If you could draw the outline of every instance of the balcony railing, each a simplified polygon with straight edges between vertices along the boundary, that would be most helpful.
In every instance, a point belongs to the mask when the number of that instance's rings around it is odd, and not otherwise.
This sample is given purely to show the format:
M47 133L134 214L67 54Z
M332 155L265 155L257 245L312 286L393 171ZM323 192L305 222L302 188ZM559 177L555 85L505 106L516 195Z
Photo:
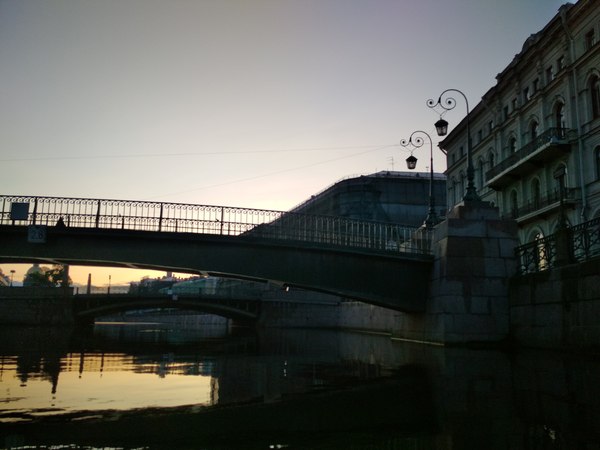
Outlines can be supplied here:
M565 232L558 232L548 236L520 246L515 249L515 253L518 263L518 274L521 275L550 269L558 265L560 239L566 239L564 247L567 255L562 255L564 259L561 263L573 263L585 261L593 258L600 257L600 217L572 227L568 227Z
M526 216L554 206L558 208L560 204L560 191L558 188L554 190L548 191L545 196L530 200L523 204L511 209L510 211L503 215L503 218L517 220ZM576 190L574 189L565 188L563 200L568 203L572 203L575 199Z
M559 128L553 127L545 131L528 143L486 172L486 181L489 183L504 172L526 160L541 149L556 144L566 144L568 135L570 130L565 128Z

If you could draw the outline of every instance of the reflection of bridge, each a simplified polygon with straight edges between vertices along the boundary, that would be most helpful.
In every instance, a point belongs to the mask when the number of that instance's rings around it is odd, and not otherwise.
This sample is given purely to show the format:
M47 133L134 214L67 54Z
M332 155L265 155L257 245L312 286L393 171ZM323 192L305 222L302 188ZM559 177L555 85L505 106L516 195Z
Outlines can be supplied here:
M213 295L185 295L147 294L140 296L125 294L79 294L74 296L73 306L75 318L80 321L88 319L92 320L96 317L135 309L172 308L191 310L214 314L243 321L255 321L258 317L260 303L258 299L225 298Z
M417 240L413 238L415 230L398 224L367 222L342 218L228 207L128 201L41 197L0 196L0 262L43 262L80 265L96 265L166 270L270 281L357 299L407 312L423 311L432 259L428 234L421 234Z

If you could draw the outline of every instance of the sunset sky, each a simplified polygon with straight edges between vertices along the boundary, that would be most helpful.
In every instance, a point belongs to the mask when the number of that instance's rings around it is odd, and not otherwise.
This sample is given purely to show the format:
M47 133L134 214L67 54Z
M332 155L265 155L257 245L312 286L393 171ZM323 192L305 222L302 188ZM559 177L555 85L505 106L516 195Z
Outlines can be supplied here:
M560 0L14 0L0 0L0 193L167 201L287 210L343 177L385 170L405 170L406 151L397 144L418 128L434 134L433 124L439 116L424 104L449 87L464 91L473 107L495 82L495 77L512 59L529 35L538 31L558 12ZM467 110L460 104L445 116L452 126L460 121ZM444 154L436 150L434 170L445 170ZM416 153L421 171L428 170L428 153Z

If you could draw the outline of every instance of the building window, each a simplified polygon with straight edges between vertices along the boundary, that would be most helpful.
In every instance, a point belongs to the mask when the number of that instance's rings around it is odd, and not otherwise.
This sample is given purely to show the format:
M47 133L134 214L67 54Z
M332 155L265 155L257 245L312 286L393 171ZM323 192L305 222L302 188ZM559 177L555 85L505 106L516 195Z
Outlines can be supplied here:
M493 152L490 152L488 157L489 167L491 169L494 167L495 163L495 157Z
M526 102L530 100L530 94L529 87L527 87L523 89L523 101Z
M553 66L549 66L546 70L546 84L550 84L554 79L554 73Z
M518 107L517 97L516 99L516 97L512 99L512 111L516 111Z
M511 137L509 140L509 154L512 154L516 152L517 150L516 138L515 137Z
M479 158L478 160L477 175L477 185L479 189L483 188L485 179L484 173L485 165L483 158Z
M562 177L563 178L564 188L567 188L568 184L568 169L566 165L567 164L561 163L553 171L554 173L560 170L562 170L564 174ZM560 178L555 178L556 182L556 190L558 193L560 186Z
M465 155L464 148L465 147L461 146L459 148L459 154L460 156L458 157L462 158Z
M537 121L533 120L530 125L530 137L531 141L533 141L537 138L538 134L538 125Z
M480 143L483 139L483 131L480 129L479 129L477 134L478 136L478 143Z
M535 79L534 79L532 84L533 90L533 94L537 93L539 89L539 79L537 78Z
M547 268L549 262L548 261L547 250L544 241L543 242L544 237L543 233L539 232L535 236L535 241L537 244L537 252L535 253L536 259L536 264L539 270L543 270Z
M595 39L595 31L596 30L592 29L586 33L585 36L585 49L586 51L591 49L594 45L596 40Z
M493 125L493 121L489 121L488 124L488 135L492 134L494 123Z
M557 103L555 107L554 116L555 126L560 129L562 129L566 128L564 113L564 107L563 103Z
M565 59L563 55L561 55L557 60L557 71L561 71L565 66Z
M590 81L590 87L592 110L592 118L596 118L600 117L600 80L597 76L593 76Z
M504 120L507 120L509 116L509 108L506 104L503 108L503 114Z

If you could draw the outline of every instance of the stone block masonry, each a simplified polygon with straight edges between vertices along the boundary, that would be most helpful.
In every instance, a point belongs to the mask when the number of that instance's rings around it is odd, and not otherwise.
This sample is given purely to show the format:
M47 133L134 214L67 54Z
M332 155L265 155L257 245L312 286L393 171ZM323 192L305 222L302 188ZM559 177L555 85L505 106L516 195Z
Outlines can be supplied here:
M67 293L61 288L20 288L0 288L0 325L24 325L28 326L45 325L53 325L60 326L74 324L71 292L70 288Z
M558 267L551 270L513 278L510 284L510 334L518 345L547 348L575 348L591 350L600 350L600 258L586 262Z
M499 219L498 209L485 202L471 202L455 206L446 219L436 227L433 248L435 260L430 280L430 289L425 312L421 314L403 314L401 318L402 324L393 331L396 338L443 344L459 344L499 342L508 339L509 325L508 292L509 278L515 273L516 265L513 250L518 244L516 222Z

